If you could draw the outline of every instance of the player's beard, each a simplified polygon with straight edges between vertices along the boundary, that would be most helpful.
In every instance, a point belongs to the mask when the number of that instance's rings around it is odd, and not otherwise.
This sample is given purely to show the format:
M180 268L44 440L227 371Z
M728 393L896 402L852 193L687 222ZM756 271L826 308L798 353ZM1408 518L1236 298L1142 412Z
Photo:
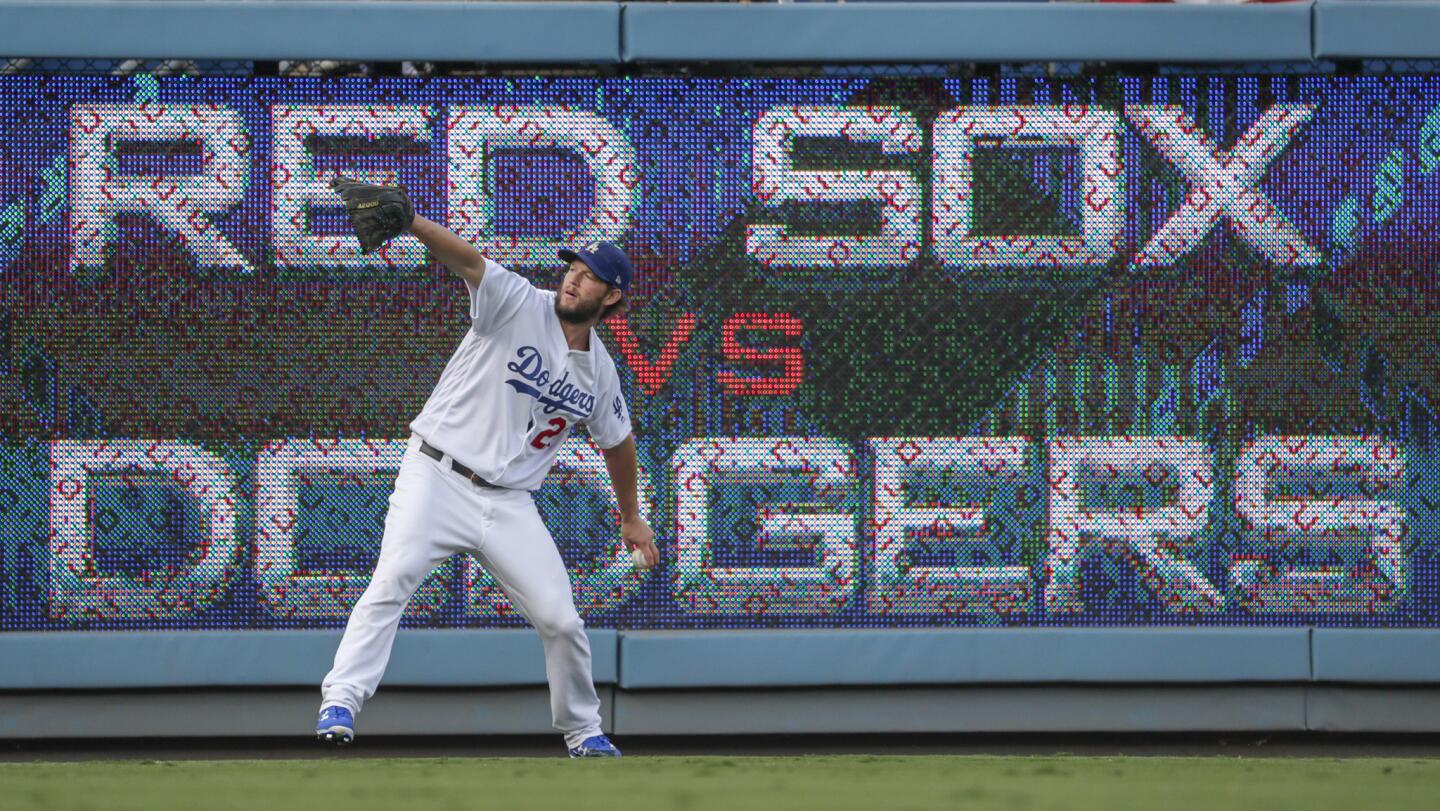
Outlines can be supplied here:
M554 304L554 308L558 318L565 322L573 324L587 324L597 317L603 306L602 300L598 299L587 301L577 298L575 304L568 307L562 304L563 292L557 292Z

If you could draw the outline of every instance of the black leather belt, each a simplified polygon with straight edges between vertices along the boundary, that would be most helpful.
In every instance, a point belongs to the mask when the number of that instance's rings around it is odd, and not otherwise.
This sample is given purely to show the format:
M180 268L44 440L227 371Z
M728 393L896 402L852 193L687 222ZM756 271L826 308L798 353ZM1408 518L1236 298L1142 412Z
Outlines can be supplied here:
M467 467L452 458L450 464L453 470L477 486L489 489L505 489L480 477ZM443 452L422 439L420 452L438 461L442 461L444 456Z

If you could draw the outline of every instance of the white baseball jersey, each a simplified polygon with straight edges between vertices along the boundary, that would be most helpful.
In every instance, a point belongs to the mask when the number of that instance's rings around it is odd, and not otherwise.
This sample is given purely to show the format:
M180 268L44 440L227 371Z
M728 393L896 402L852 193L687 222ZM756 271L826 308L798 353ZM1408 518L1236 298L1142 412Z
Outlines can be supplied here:
M494 485L523 490L537 490L550 468L557 451L576 424L583 423L600 448L615 447L631 434L629 414L613 361L592 328L588 351L570 350L554 307L555 292L538 290L524 278L489 260L480 286L469 285L471 327L453 354L420 414L410 424L411 430Z

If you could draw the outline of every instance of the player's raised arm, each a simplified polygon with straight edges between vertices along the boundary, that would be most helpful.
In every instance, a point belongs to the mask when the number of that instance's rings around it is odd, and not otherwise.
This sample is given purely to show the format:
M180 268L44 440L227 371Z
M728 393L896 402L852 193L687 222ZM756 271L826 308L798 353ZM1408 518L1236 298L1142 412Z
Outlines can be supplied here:
M485 271L485 258L473 245L438 223L416 214L409 229L442 263L475 287L479 287Z
M407 231L413 234L445 265L475 287L479 287L485 271L485 258L475 247L441 225L415 213L410 199L404 188L363 183L344 177L335 177L330 185L340 196L361 245L361 254L372 253L390 240Z

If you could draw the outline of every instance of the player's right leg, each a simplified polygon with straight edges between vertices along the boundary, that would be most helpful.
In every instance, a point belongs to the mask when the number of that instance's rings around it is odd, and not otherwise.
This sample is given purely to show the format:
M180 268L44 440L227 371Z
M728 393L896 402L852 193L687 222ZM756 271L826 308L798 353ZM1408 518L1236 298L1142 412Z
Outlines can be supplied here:
M565 564L530 495L518 490L486 495L494 510L494 527L475 554L522 615L538 630L544 647L554 726L562 733L573 757L619 756L619 751L601 731L600 701L592 677L591 653L583 622L574 604L572 586Z
M465 515L470 500L461 488L469 485L418 451L418 438L412 437L404 456L389 503L379 559L369 585L352 610L332 668L322 683L322 714L316 728L317 737L332 743L347 744L354 734L353 717L376 690L386 668L401 615L423 579L438 565L455 553L472 548L466 539L473 535L474 516Z

